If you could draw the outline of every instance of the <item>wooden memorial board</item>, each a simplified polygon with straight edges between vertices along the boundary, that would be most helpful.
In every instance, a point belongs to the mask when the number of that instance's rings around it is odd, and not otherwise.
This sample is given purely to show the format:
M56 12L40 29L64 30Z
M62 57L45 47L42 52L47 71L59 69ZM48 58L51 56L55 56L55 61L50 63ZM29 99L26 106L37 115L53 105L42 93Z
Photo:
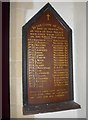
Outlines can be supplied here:
M23 82L23 114L33 114L45 112L49 112L56 111L72 109L80 108L80 105L74 102L73 91L73 71L72 50L72 30L48 2L31 20L30 20L23 26L22 37L23 37L22 50L23 70L22 68Z

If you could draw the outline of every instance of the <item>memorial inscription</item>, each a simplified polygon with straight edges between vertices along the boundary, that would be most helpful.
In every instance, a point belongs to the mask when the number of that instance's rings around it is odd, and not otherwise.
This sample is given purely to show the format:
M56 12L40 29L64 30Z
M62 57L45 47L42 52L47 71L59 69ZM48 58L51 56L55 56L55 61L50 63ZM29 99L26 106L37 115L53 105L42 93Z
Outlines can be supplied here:
M24 114L30 114L42 112L54 111L66 109L77 108L81 107L76 103L72 102L73 107L70 107L65 108L63 107L60 109L58 105L55 108L55 103L60 105L60 103L63 103L62 106L64 106L64 101L68 106L69 106L69 101L73 101L73 96L72 77L72 65L71 36L71 30L56 13L50 4L48 4L34 17L36 18L30 21L23 27L23 48L27 50L23 50L23 59L27 62L23 62L23 67L24 69L26 63L26 67L25 71L23 68L23 84L24 89L23 93L24 99ZM54 108L50 106L48 111L47 108L43 110L41 106L46 107L46 105L48 105L52 106L53 103ZM27 42L24 42L25 38ZM36 105L38 109L36 111Z
M28 31L28 50L27 55L28 53L28 65L29 65L28 69L29 73L28 72L29 83L28 96L29 100L29 104L34 104L43 103L61 101L70 99L69 98L69 89L68 82L69 84L68 77L68 40L66 32L59 24L51 24L51 21L50 23L46 23L34 25L32 25ZM46 18L49 22L51 18L48 18L53 15L48 11L46 12L50 13L46 15L48 15ZM35 96L36 98L36 103L35 100ZM53 99L48 99L51 98Z

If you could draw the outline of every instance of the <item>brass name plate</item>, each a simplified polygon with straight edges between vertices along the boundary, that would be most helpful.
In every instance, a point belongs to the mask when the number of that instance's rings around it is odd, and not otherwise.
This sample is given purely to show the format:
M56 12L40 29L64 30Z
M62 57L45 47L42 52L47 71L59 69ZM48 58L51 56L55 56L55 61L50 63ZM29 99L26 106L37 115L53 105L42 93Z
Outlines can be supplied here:
M31 114L45 112L56 111L68 109L73 109L81 107L77 104L78 103L73 102L73 78L72 73L73 75L72 66L72 31L71 29L65 22L56 12L49 3L39 11L27 24L23 26L23 101L24 106L23 109L23 113L26 114Z

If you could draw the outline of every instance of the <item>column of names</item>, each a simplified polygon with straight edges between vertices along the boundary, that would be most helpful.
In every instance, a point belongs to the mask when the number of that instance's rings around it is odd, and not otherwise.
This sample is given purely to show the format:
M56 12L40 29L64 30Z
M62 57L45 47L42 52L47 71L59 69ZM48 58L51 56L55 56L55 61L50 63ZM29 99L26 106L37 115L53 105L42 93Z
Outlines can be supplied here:
M32 26L32 27L29 32L28 43L28 66L28 74L30 90L30 100L32 100L32 101L36 98L37 100L46 99L46 103L49 98L50 98L54 99L62 97L65 97L68 93L68 88L67 90L68 82L68 41L65 37L64 31L62 30L64 29L57 25L47 24L38 24L40 25ZM36 91L34 90L32 89L36 89ZM47 58L48 56L48 60Z

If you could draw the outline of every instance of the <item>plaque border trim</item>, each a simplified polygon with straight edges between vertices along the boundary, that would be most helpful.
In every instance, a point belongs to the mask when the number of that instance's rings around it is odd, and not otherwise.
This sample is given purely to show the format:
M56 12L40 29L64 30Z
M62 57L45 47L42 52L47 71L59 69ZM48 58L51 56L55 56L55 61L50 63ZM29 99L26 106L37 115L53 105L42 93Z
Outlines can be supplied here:
M41 14L42 13L46 10L49 9L55 16L59 22L63 24L64 27L65 25L65 28L68 32L68 45L69 47L68 46L69 55L68 53L69 58L68 56L69 62L69 83L70 91L69 95L70 93L70 98L69 100L73 102L71 103L74 103L74 99L73 84L73 56L72 52L73 54L72 47L72 30L62 18L56 11L48 2L39 12L36 12L38 13L34 15L22 28L22 80L23 86L22 84L23 88L23 112L24 116L26 114L34 113L34 114L38 113L36 110L35 113L32 109L32 113L30 109L31 104L29 107L28 100L28 94L27 96L28 91L28 87L27 74L27 47L26 49L27 41L27 31L28 29L31 25ZM77 103L76 108L74 106L73 109L75 109L80 108L80 104L79 106ZM42 104L43 106L47 104L45 104ZM48 104L52 104L53 103L48 103ZM67 109L70 109L68 106ZM66 101L67 103L70 101ZM61 102L57 103L60 104L60 103ZM39 106L38 104L37 107ZM62 103L64 103L63 101ZM36 106L35 104L34 106ZM63 110L62 108L61 110ZM42 111L38 111L40 112ZM72 110L72 107L71 108Z

